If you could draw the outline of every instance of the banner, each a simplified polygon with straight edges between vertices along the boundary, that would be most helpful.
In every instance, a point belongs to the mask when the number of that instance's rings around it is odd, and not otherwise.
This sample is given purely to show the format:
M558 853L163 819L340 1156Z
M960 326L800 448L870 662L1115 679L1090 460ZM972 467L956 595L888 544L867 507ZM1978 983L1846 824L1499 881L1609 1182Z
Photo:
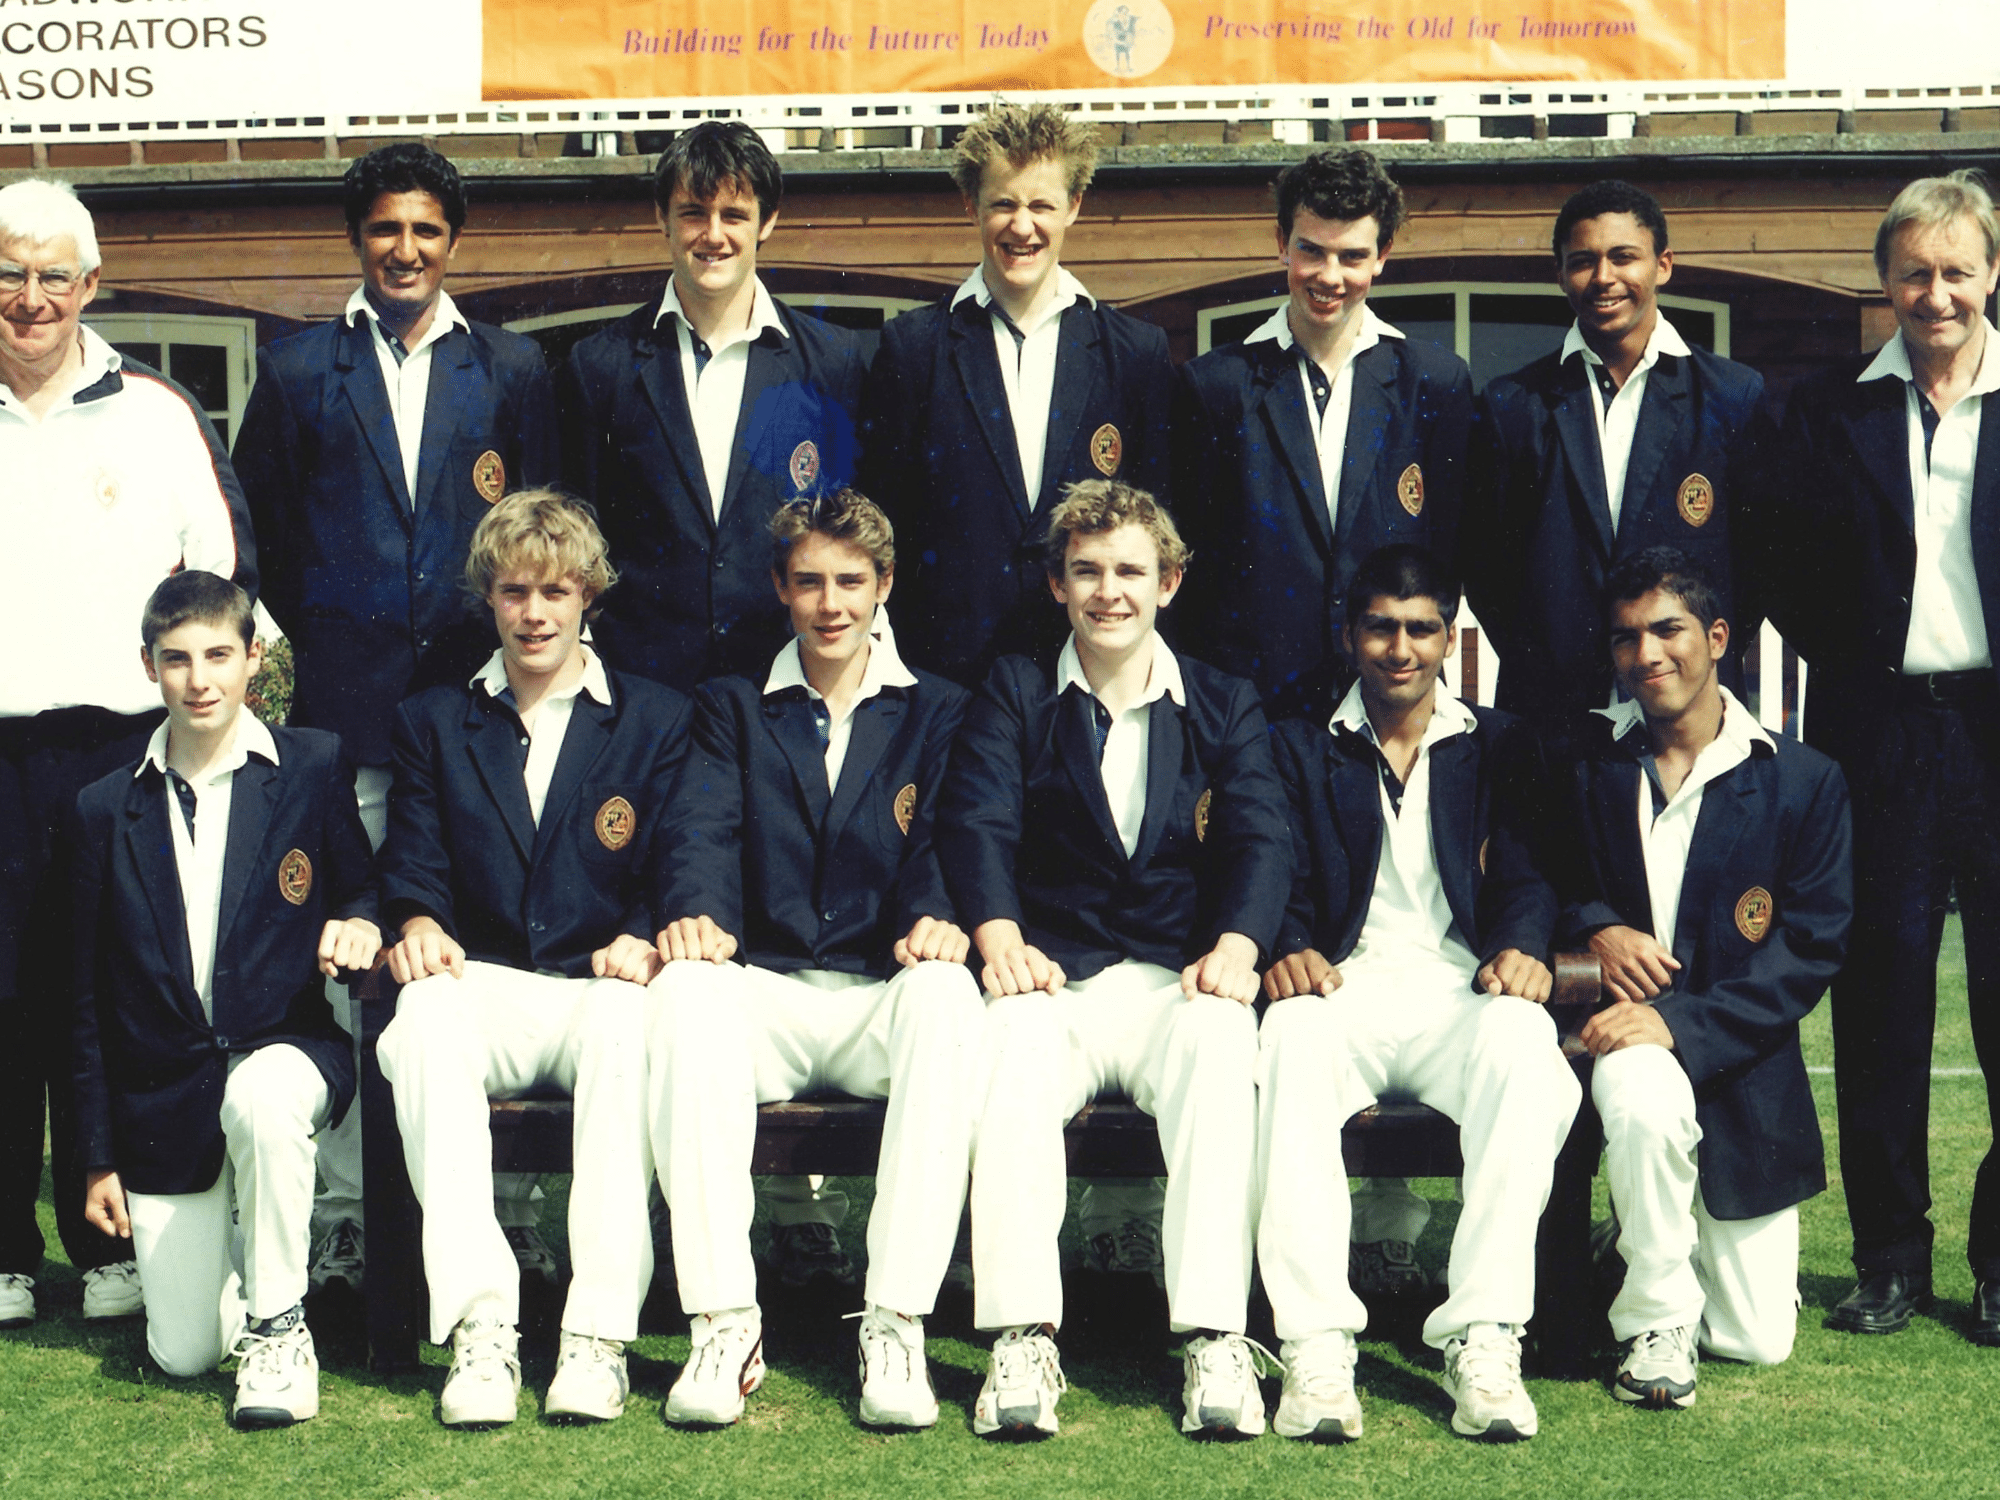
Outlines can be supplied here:
M484 97L488 100L1098 89L1122 85L1187 86L1544 80L1574 81L1777 78L1786 72L1784 0L1149 0L585 0L484 0Z

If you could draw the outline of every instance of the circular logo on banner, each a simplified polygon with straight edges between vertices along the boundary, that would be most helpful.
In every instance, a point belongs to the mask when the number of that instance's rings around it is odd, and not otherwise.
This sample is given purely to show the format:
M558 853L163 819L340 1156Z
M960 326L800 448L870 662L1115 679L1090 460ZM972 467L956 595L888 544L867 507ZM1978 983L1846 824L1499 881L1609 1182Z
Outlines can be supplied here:
M488 449L473 462L472 481L476 491L484 501L490 505L496 503L505 493L506 472L502 458L496 451Z
M1162 0L1096 0L1084 17L1082 33L1086 53L1100 70L1116 78L1139 78L1154 72L1166 61L1173 48L1175 29L1172 15Z
M1212 805L1212 789L1204 789L1195 805L1193 821L1194 831L1198 842L1204 842L1209 824Z
M594 822L596 836L606 849L615 852L625 847L631 840L636 830L636 816L632 806L623 796L613 796L598 809Z
M1774 904L1770 893L1762 887L1751 887L1739 900L1735 909L1735 922L1742 935L1752 943L1761 942L1768 933L1774 913Z
M917 790L914 784L907 784L897 792L892 805L892 810L897 824L903 835L907 836L913 820L917 799Z
M302 906L307 900L311 890L313 875L311 862L302 849L293 848L283 857L278 872L278 884L280 893L287 902L295 906Z
M1404 469L1397 480L1396 493L1399 501L1408 514L1415 518L1421 514L1425 498L1423 478L1420 465L1413 463Z
M800 442L791 453L788 463L789 475L796 491L802 492L809 489L820 473L820 459L816 444L810 440Z
M1115 476L1122 458L1122 438L1115 425L1106 422L1093 433L1090 444L1090 454L1094 465L1106 478Z
M1682 481L1677 493L1677 506L1683 518L1690 526L1701 527L1708 521L1713 513L1715 497L1711 482L1703 474L1693 473Z

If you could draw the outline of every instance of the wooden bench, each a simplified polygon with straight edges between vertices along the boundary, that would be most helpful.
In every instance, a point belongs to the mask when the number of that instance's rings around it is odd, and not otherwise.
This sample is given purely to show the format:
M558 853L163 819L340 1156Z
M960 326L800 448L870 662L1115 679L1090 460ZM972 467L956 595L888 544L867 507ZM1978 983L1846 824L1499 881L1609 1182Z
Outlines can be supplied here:
M414 1369L427 1317L418 1207L410 1186L389 1088L376 1063L375 1043L393 1013L393 988L364 985L361 1085L367 1230L366 1316L371 1366L384 1372ZM1583 1369L1595 1339L1588 1299L1590 1199L1600 1141L1587 1101L1560 1160L1537 1246L1537 1303L1532 1327L1537 1367L1547 1374ZM755 1174L873 1175L886 1107L882 1102L830 1098L761 1105L752 1166ZM1451 1177L1462 1171L1458 1128L1445 1116L1421 1104L1386 1102L1355 1115L1343 1129L1343 1150L1348 1176ZM1064 1130L1069 1173L1085 1177L1151 1176L1165 1172L1155 1121L1130 1103L1102 1102L1085 1107ZM495 1171L544 1173L570 1171L572 1108L565 1099L493 1101L491 1111ZM1596 1001L1596 962L1560 955L1558 999L1572 1019Z

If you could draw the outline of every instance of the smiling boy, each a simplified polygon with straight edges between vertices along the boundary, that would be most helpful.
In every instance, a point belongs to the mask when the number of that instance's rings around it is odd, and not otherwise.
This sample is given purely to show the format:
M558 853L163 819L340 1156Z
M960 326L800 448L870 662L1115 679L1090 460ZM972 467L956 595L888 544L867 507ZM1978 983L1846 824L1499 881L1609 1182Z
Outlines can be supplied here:
M249 596L228 580L193 569L171 576L152 593L142 623L142 659L169 712L140 761L94 783L79 796L75 903L79 996L74 1028L80 1163L87 1174L84 1217L107 1235L131 1241L146 1291L147 1349L170 1375L209 1371L227 1351L239 1357L233 1420L241 1428L282 1426L318 1413L317 1362L303 1313L317 1137L349 1108L356 1083L351 1048L325 1001L321 979L371 968L380 943L370 853L352 793L352 771L335 736L320 731L264 727L242 704L261 659Z
M972 1424L981 1435L1035 1437L1055 1432L1062 1379L1054 1337L1063 1305L1057 1238L1066 1205L1063 1126L1100 1094L1125 1094L1156 1119L1168 1170L1163 1226L1165 1286L1174 1329L1187 1332L1184 1432L1252 1436L1264 1428L1257 1350L1243 1336L1250 1272L1257 972L1270 956L1290 877L1284 802L1253 687L1172 652L1155 627L1180 586L1188 555L1169 515L1148 494L1113 480L1073 485L1049 518L1044 558L1049 589L1069 620L1069 640L1041 658L1002 657L972 704L954 750L935 832L947 885L977 949L986 992L991 1076L980 1121L972 1198L976 1326L999 1333Z

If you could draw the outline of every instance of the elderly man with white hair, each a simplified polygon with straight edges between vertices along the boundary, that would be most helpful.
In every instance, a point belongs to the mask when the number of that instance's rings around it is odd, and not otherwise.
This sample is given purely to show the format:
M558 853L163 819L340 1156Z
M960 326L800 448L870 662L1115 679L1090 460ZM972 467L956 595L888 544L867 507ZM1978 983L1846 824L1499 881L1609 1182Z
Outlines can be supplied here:
M139 1312L143 1302L129 1243L107 1239L83 1223L83 1175L74 1157L69 1027L72 955L63 916L65 820L82 786L140 755L164 713L142 665L135 625L160 579L182 569L210 570L255 590L254 550L243 500L218 437L197 403L157 373L123 357L79 321L98 289L100 257L91 215L65 184L29 179L0 188L0 530L16 560L10 592L14 625L24 636L0 681L0 1031L10 1043L0 1051L0 1327L31 1321L44 1242L35 1217L43 1161L44 1097L53 1149L57 1225L65 1250L84 1275L84 1316L112 1317Z

